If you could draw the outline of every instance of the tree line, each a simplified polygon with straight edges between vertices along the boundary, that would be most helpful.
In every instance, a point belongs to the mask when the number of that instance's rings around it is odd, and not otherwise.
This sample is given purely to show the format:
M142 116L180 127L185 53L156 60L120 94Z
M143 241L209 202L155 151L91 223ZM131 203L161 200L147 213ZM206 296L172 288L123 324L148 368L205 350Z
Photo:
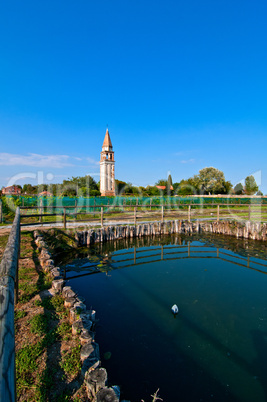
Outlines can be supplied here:
M246 177L243 185L241 182L233 187L232 183L226 180L223 172L213 167L208 167L200 170L198 174L186 179L173 183L171 175L168 176L167 180L163 179L158 180L154 185L145 187L139 186L135 186L130 183L119 180L115 180L116 186L116 195L142 196L167 196L180 195L178 196L195 195L233 194L240 195L263 195L260 191L255 179L252 175ZM95 181L91 176L87 175L83 177L73 177L64 181L59 184L44 184L36 186L29 184L25 184L21 187L20 185L22 195L37 195L45 191L55 196L80 196L84 197L95 196L100 196L100 183Z
M154 186L140 187L133 186L132 184L121 181L117 181L117 194L136 195L141 194L145 196L158 196L162 195L167 196L180 195L178 196L197 195L214 195L219 194L223 195L227 194L240 195L263 195L259 188L253 175L247 176L244 181L244 186L241 182L234 186L233 186L231 182L225 180L224 172L212 167L208 167L200 170L198 174L186 179L173 183L171 175L168 176L167 180L163 179L157 181Z

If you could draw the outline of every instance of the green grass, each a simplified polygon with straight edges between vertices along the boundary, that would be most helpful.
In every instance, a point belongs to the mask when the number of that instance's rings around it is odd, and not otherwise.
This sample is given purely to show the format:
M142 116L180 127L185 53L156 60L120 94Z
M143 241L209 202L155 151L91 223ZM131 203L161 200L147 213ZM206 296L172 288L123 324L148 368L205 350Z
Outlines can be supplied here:
M56 373L56 369L57 368L53 367L49 370L44 370L44 372L40 375L39 380L40 387L38 391L39 391L39 395L40 401L44 401L44 402L48 400L48 390L53 387L54 383L54 377Z
M20 389L29 386L34 383L34 373L36 372L38 363L37 362L38 357L42 354L43 348L40 341L36 345L28 345L21 349L16 353L16 368L17 388Z
M19 300L19 304L27 303L32 298L42 290L50 288L52 282L51 277L47 274L41 271L36 274L36 269L30 266L19 266L19 289L20 293ZM32 258L34 262L36 267L39 265L38 256L39 255L37 250L32 239L33 233L31 232L22 232L21 241L21 255L22 259L27 258Z
M57 333L57 328L55 328L51 330L47 332L47 333L43 339L42 342L42 346L47 348L48 347L55 343L59 338L58 334Z
M16 352L16 366L17 392L19 400L26 400L24 395L29 395L27 400L39 402L56 401L71 401L71 395L65 378L69 375L77 375L81 369L80 354L80 346L78 346L71 351L61 356L59 342L72 339L71 325L65 319L68 313L64 306L64 298L60 295L32 301L32 306L44 307L44 313L36 314L23 322L33 335L30 335L36 344L24 345ZM19 270L19 289L20 293L19 300L15 313L15 321L27 316L27 310L23 303L28 302L41 291L51 287L51 279L49 275L39 270L39 253L33 240L33 232L22 232L22 259ZM62 231L61 238L55 245L60 246L61 239L65 240L65 245L71 249L74 242L73 234L69 235ZM62 377L62 392L58 390L58 372ZM3 246L7 242L8 236L0 237ZM28 264L25 258L32 258L35 266L32 263ZM53 240L54 234L53 230L49 237ZM23 327L17 327L19 331L23 331ZM51 352L54 353L52 358Z
M66 374L73 375L78 375L79 372L81 368L80 352L81 346L79 345L74 348L70 351L66 352L62 357L62 359L60 363L61 368L63 369Z
M61 312L65 311L64 302L64 298L60 295L56 295L51 299L51 303L53 307L57 313L61 313Z
M57 333L62 339L67 340L71 339L72 333L71 329L71 325L69 323L65 322L64 322L58 326L56 330Z
M6 246L8 239L9 236L7 235L2 235L4 236L0 236L0 247L4 249Z
M37 286L39 291L45 290L51 288L52 284L52 280L50 276L48 276L50 275L43 272L39 272L39 278L37 282Z
M27 314L25 311L21 310L17 310L16 312L15 310L15 320L17 320L25 317Z
M44 314L38 314L34 316L33 317L30 321L30 330L31 332L39 335L40 336L45 335L48 327L48 316Z
M64 298L60 295L56 295L53 297L47 297L42 300L39 300L35 301L35 305L37 306L41 306L48 310L53 310L58 313L65 311L64 304Z
M29 283L29 279L30 279L28 275L23 275L25 279L24 280L20 280L20 272L19 274L19 289L22 293L19 298L19 303L25 303L27 302L38 293L38 288L37 284L33 283Z

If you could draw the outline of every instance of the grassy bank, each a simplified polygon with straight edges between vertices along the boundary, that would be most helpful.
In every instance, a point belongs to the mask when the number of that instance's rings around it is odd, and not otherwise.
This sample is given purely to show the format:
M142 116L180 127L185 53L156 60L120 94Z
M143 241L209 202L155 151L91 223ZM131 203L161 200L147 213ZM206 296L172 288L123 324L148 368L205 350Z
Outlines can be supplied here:
M21 256L19 262L19 300L15 309L16 359L17 396L19 401L36 401L40 402L49 401L81 401L85 400L84 390L81 386L80 373L81 364L80 359L80 343L77 337L72 336L71 329L62 297L58 295L51 297L48 290L51 286L51 279L48 274L44 274L38 259L39 254L34 242L32 232L22 232L21 241ZM8 236L0 236L0 251L3 252Z

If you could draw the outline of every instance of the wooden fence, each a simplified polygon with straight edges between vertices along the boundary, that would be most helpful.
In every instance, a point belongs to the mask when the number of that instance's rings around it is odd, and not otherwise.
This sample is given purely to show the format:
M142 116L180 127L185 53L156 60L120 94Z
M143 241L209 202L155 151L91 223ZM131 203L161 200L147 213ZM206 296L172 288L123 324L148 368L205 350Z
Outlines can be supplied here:
M230 218L251 221L251 216L253 211L254 216L259 216L261 221L267 221L267 209L260 205L252 205L228 204L230 205L223 204L199 206L197 205L184 205L179 207L171 205L154 205L150 203L146 206L142 205L131 206L125 205L117 206L103 205L101 206L77 207L77 205L64 207L60 206L42 206L38 208L34 207L20 207L22 211L27 210L25 214L21 214L21 218L31 218L36 217L39 221L24 223L20 226L26 226L35 225L39 223L48 224L62 223L65 229L68 223L75 222L94 222L102 226L108 225L113 216L119 213L120 216L115 216L116 220L136 225L138 219L148 220L150 219L155 220L155 217L163 222L168 216L174 219L186 219L190 222L193 219L202 219L217 220ZM54 217L58 220L45 221L46 217ZM35 210L35 213L28 213L29 210ZM266 215L266 219L263 218L263 211ZM89 214L92 218L86 218Z
M0 400L4 402L12 402L16 400L15 359L15 339L14 316L14 305L17 301L18 297L18 262L20 250L20 209L17 208L15 217L9 237L7 245L4 252L0 266Z
M3 223L3 208L2 201L0 198L0 223Z

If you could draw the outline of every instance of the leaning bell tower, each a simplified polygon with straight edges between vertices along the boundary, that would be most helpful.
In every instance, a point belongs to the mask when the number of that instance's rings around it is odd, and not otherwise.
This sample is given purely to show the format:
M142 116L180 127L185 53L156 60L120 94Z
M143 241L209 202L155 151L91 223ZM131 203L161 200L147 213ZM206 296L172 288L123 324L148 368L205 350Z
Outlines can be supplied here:
M115 169L114 152L109 133L108 128L107 128L104 140L102 147L102 150L100 154L100 188L101 196L115 196Z

